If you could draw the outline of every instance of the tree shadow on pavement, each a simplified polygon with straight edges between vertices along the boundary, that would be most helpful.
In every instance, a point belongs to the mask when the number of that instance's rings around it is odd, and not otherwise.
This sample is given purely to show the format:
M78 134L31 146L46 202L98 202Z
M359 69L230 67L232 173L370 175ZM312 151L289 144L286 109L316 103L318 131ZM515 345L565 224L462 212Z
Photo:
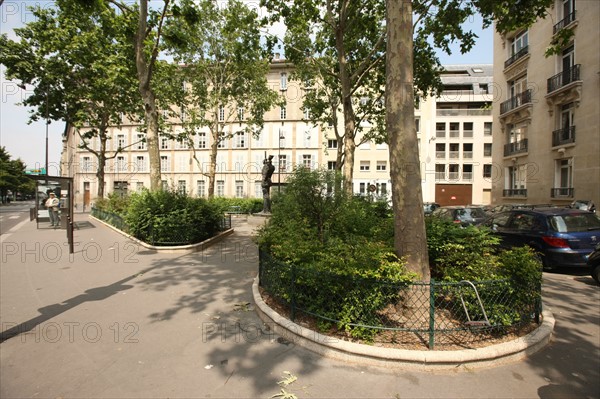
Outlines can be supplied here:
M600 317L598 309L600 309L600 292L597 285L591 283L591 277L574 277L562 275L545 274L543 290L544 302L550 309L556 320L553 339L550 345L529 358L527 362L547 380L549 384L538 388L538 394L541 399L600 397Z

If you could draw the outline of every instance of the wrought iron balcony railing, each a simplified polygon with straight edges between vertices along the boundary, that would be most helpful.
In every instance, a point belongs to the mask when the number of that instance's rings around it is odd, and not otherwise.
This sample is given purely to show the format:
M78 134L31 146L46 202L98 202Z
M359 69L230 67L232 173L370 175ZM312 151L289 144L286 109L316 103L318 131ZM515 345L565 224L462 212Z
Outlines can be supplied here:
M568 25L576 19L576 13L575 9L572 13L568 14L565 18L554 25L553 30L553 34L555 34L566 26Z
M572 67L557 74L547 80L547 92L551 93L573 82L580 80L580 64L577 64L572 66Z
M501 103L500 108L500 114L503 114L517 108L522 105L532 102L532 90L528 89L523 92L516 95L505 102Z
M572 143L576 142L575 141L575 126L570 126L560 129L556 130L552 132L552 145L555 146Z
M527 195L527 189L504 189L503 192L503 196L506 197L526 197Z
M507 68L521 58L527 55L528 53L528 46L525 46L505 61L504 66L505 70Z
M564 197L568 197L570 198L574 196L574 188L570 187L568 188L552 188L551 191L551 198Z
M520 153L523 153L528 151L528 139L524 139L519 141L509 143L504 145L504 156L508 156Z

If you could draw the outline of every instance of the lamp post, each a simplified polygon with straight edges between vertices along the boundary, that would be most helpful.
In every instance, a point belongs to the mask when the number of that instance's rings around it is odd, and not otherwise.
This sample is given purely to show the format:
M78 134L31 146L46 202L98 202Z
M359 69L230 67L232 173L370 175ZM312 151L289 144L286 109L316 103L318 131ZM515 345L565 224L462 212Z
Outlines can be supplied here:
M45 132L45 173L47 177L48 175L48 170L49 172L48 165L48 127L50 122L49 119L49 106L48 89L46 89L45 98L46 106L45 125L46 123Z
M285 136L284 136L282 131L280 128L279 132L278 153L278 193L280 193L281 189L281 150L282 148L281 143L284 138L285 140Z

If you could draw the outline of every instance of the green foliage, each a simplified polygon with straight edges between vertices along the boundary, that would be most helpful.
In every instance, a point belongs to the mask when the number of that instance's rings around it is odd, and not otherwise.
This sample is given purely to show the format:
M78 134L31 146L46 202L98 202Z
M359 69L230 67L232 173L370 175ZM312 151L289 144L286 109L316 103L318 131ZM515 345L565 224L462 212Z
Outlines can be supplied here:
M13 160L4 147L0 147L0 195L3 201L7 195L9 190L15 195L18 192L22 194L34 195L36 183L25 174L25 164L19 159Z
M193 198L170 191L159 191L151 192L146 190L139 194L131 194L125 215L125 219L129 227L129 233L141 240L156 245L176 245L200 242L214 235L219 229L222 214L217 207L202 198Z
M113 192L108 195L108 198L97 198L94 207L100 210L117 214L121 216L125 216L130 200L130 196L123 196Z
M263 207L263 203L262 199L256 198L239 198L219 197L215 197L210 199L210 203L214 205L219 211L223 213L231 211L231 207L239 207L239 212L243 214L248 214L257 213L261 211Z
M271 269L279 271L267 277L274 290L273 294L287 301L292 301L292 293L286 288L294 275L295 286L293 298L299 308L339 321L338 328L345 330L355 337L367 340L372 339L375 330L352 325L377 325L377 310L382 309L397 298L400 287L405 285L414 277L406 272L403 260L397 258L392 250L391 220L388 215L389 211L384 205L363 199L346 196L339 188L341 184L339 175L331 171L298 168L289 179L285 192L273 201L271 221L260 230L258 240L260 248L282 264Z

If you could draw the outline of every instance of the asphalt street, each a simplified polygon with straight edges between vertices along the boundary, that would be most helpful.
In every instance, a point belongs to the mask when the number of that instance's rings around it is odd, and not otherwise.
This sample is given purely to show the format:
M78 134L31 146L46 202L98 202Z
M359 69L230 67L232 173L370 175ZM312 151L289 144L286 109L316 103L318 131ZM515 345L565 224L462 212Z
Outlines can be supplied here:
M600 288L582 271L545 274L543 288L546 307L556 318L554 337L548 346L525 360L495 367L472 369L459 365L452 371L398 371L343 363L319 356L266 330L253 310L251 286L257 272L257 249L251 234L262 221L257 219L234 218L235 233L220 243L201 252L185 255L159 253L140 246L84 214L76 214L75 254L68 254L65 231L38 229L35 222L16 221L0 235L2 247L0 269L0 319L2 335L0 346L0 397L5 398L41 397L48 398L285 398L391 398L600 398Z

